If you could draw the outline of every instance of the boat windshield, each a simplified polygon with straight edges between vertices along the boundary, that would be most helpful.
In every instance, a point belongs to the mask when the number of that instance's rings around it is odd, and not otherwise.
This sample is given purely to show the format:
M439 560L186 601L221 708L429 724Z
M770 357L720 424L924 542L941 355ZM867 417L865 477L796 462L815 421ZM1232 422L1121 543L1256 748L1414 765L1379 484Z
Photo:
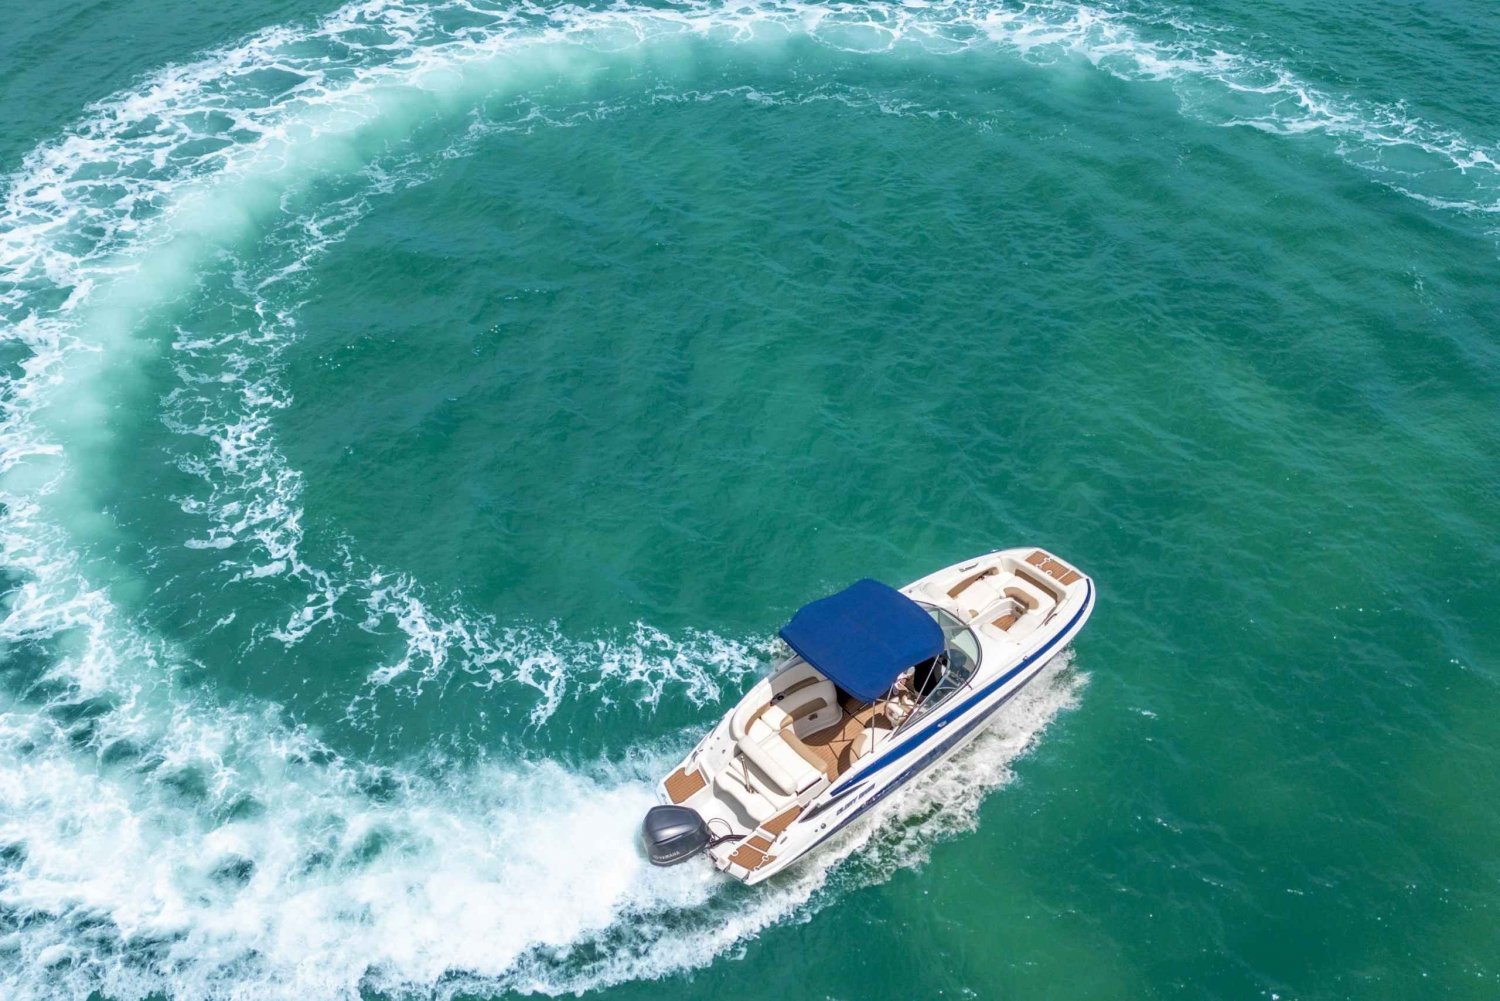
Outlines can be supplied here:
M914 678L920 700L902 724L903 728L943 702L968 683L977 669L981 654L979 643L970 629L949 612L937 607L925 604L921 605L942 629L945 643L945 650L927 670L934 681L922 684L920 678ZM919 673L927 665L919 665Z

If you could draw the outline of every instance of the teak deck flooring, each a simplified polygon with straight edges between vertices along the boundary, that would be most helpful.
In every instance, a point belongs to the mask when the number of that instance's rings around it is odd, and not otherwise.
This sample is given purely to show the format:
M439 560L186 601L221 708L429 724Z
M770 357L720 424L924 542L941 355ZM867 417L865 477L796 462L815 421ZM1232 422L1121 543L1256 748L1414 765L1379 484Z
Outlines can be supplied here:
M790 730L784 731L784 737L795 746L800 744L808 753L803 756L819 761L828 780L833 781L852 765L852 744L859 733L870 725L871 719L879 715L886 728L890 726L879 705L862 703L855 700L847 700L844 705L844 716L838 726L829 728L806 738L798 738Z
M687 773L682 769L675 770L665 781L666 790L669 796L675 804L681 804L706 786L707 782L700 769L696 768Z
M752 870L773 861L774 857L766 854L773 842L796 818L803 811L801 806L793 806L780 814L764 822L750 838L738 847L728 860L733 864Z

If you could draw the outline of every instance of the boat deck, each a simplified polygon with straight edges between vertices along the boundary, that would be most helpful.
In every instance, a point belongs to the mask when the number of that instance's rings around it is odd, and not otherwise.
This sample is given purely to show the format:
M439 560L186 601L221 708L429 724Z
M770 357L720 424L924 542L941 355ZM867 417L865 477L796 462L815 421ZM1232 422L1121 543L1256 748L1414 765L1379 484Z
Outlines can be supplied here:
M876 726L890 729L894 728L890 719L885 715L883 702L868 704L855 699L846 699L842 707L844 715L839 725L801 739L789 731L783 732L782 737L809 760L817 762L830 782L849 769L853 762L852 747L858 734L869 727L874 719Z

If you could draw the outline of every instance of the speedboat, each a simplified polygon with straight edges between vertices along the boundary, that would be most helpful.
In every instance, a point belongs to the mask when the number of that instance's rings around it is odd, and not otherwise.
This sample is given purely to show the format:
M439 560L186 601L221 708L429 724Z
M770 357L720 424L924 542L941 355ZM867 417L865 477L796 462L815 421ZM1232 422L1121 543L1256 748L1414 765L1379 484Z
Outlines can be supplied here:
M657 787L658 805L648 811L642 830L648 856L657 865L674 865L704 853L717 868L751 885L779 872L834 836L899 788L921 777L977 736L994 715L1068 645L1091 615L1096 595L1092 579L1044 549L1011 549L957 563L898 589L868 578L801 608L779 633L789 650Z

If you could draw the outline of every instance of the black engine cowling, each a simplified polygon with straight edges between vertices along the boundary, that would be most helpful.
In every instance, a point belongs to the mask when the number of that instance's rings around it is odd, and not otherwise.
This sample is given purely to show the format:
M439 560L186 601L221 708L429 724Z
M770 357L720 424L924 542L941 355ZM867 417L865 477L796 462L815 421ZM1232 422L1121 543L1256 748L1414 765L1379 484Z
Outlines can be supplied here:
M654 865L665 866L677 864L704 850L710 843L711 835L702 817L691 808L673 805L660 805L650 809L644 819L642 832L649 859Z

